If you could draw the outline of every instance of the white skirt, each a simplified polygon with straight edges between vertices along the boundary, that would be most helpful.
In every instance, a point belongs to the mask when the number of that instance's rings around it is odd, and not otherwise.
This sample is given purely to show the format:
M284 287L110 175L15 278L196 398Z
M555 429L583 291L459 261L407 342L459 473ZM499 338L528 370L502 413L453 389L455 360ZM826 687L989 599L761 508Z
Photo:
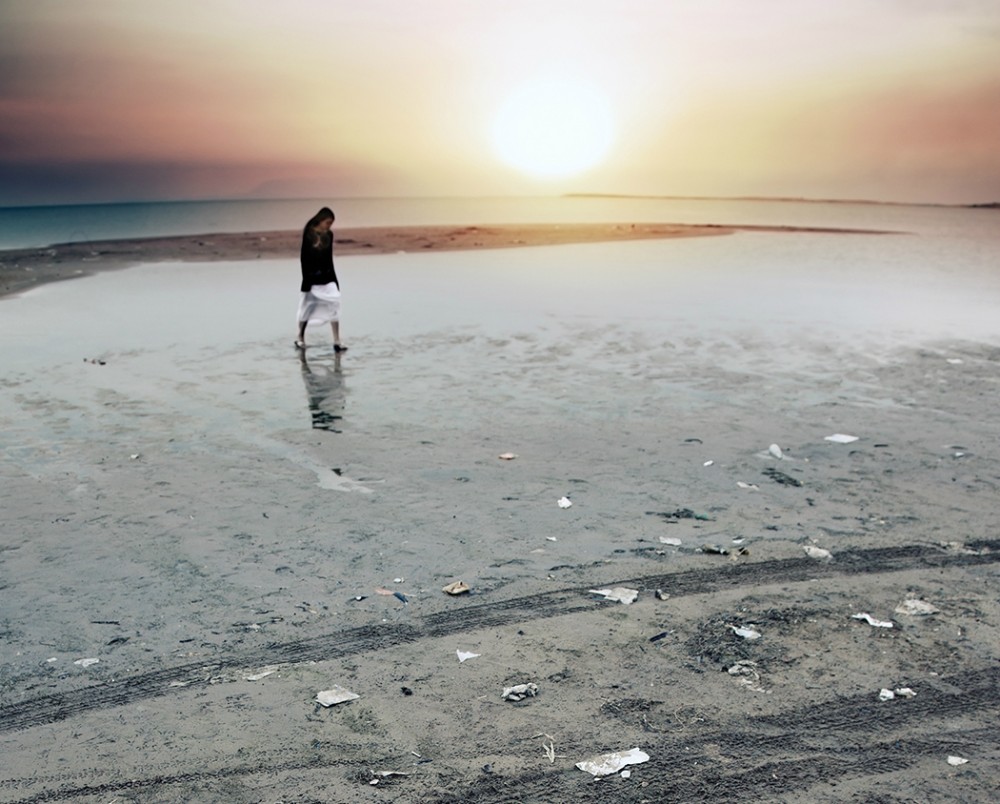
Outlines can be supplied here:
M298 308L297 321L312 324L323 324L333 322L339 322L341 303L341 294L337 284L332 282L324 285L313 285L309 291L301 293Z

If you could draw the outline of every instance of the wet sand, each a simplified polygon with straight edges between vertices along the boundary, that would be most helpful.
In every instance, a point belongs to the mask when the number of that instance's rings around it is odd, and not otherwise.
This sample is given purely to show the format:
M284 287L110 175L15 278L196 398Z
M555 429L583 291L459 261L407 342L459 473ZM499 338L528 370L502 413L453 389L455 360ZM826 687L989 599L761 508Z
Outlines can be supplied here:
M442 255L382 240L382 257L344 254L377 239L340 231L345 303L348 353L333 355L327 332L310 330L305 354L291 349L295 261L244 255L244 262L169 262L39 288L4 302L0 332L12 344L2 378L0 626L4 647L0 692L0 800L111 802L982 801L998 788L1000 657L999 424L993 414L1000 339L889 336L881 315L855 321L832 309L833 335L819 321L826 301L858 285L858 276L800 278L788 300L775 294L794 277L700 266L790 263L786 250L810 247L811 232L734 233L731 237L496 250ZM590 756L639 746L650 760L597 782L574 765ZM360 697L328 709L313 699L336 684ZM634 604L611 603L593 591L621 586L638 591ZM538 694L515 703L500 698L505 687L535 683ZM845 265L866 252L839 239ZM933 614L904 613L907 599L930 604ZM458 579L472 590L456 598L440 590ZM233 315L211 315L224 290ZM735 248L741 259L714 263Z

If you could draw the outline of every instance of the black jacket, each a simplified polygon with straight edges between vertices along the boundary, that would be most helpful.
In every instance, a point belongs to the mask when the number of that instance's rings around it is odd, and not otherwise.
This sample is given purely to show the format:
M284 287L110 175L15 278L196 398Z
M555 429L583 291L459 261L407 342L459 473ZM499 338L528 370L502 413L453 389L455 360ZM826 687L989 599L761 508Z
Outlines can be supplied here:
M332 282L336 283L339 290L339 284L333 264L333 234L317 247L313 246L313 238L311 233L305 232L303 236L300 256L302 275L301 292L308 292L313 285L323 285Z

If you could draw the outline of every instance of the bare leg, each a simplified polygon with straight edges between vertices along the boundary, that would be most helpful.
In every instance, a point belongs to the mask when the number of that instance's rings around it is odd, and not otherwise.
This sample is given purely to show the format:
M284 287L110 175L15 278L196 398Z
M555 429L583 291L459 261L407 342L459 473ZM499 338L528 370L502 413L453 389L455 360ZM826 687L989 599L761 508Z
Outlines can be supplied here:
M300 348L305 348L305 333L307 321L299 321L298 324L298 336L296 340L296 346Z
M340 342L340 336L339 321L332 321L331 325L334 347L334 352L339 352L346 351L346 347L343 347Z

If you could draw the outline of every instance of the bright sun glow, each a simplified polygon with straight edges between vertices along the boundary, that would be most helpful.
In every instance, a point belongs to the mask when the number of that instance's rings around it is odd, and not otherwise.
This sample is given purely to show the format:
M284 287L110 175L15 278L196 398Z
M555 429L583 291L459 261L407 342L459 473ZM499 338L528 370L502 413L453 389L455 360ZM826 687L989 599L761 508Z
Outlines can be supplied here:
M497 153L504 162L521 171L540 178L564 178L584 171L597 165L608 153L614 138L611 109L605 98L593 88L583 83L565 80L536 81L525 85L509 96L500 109L493 126L493 142Z

